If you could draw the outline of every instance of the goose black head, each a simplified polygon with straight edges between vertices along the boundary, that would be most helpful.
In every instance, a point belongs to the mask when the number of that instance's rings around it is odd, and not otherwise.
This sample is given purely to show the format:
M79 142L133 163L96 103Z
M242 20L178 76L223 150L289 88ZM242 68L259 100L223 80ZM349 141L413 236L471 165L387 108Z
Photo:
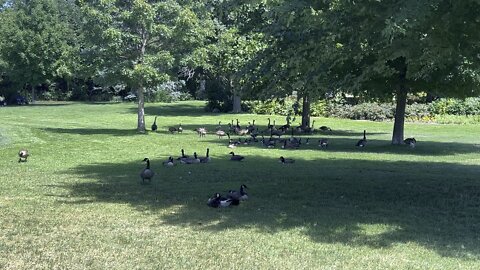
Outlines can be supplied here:
M147 157L143 159L143 162L145 162L149 161L149 158Z

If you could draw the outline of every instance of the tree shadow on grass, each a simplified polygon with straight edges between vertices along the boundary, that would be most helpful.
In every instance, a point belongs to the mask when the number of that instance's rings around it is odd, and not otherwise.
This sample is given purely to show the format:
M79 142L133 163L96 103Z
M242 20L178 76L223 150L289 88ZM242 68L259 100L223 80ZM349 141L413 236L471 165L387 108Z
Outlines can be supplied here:
M448 142L422 141L418 141L415 148L412 148L407 145L392 145L389 140L368 139L367 143L365 147L357 147L356 144L359 139L345 138L341 137L339 138L324 136L316 134L297 136L294 137L302 138L302 143L298 149L288 149L289 151L310 150L319 151L319 155L324 152L329 153L341 152L364 153L389 154L420 156L448 156L458 154L464 154L479 153L480 150L477 144L471 144ZM224 138L219 138L214 134L208 134L203 140L219 145L228 145L228 139ZM263 148L267 149L261 142L262 136L257 136L258 142L238 145L235 149L240 151L244 148ZM326 138L330 141L327 148L323 148L319 146L319 139ZM243 141L250 136L240 136L232 135L231 138L236 141L239 138ZM274 148L278 149L282 149L283 143L279 141ZM284 136L283 139L287 139L291 136ZM309 140L308 144L305 144L307 137ZM264 136L267 141L270 136Z
M140 133L133 129L122 129L104 128L100 129L96 128L42 128L42 130L51 133L67 134L86 135L101 135L124 136L128 136L143 135L146 133Z
M210 164L181 165L171 168L161 167L158 161L152 161L152 168L158 173L151 184L141 184L139 177L142 164L135 162L117 164L107 163L80 166L64 173L73 174L85 178L85 182L59 184L69 193L67 197L59 196L58 201L62 203L80 204L101 202L127 204L141 211L159 216L160 222L171 225L191 227L198 230L217 231L246 228L272 234L285 230L298 229L314 242L340 244L351 246L366 246L374 248L388 248L394 245L413 242L435 251L443 256L477 260L480 255L480 215L478 211L480 204L480 167L450 163L422 162L392 162L345 159L341 160L321 159L313 161L298 160L293 164L285 165L272 158L250 156L243 162L228 161L226 157L216 157ZM213 209L206 206L206 199L215 192L224 193L228 190L237 188L243 183L249 186L250 199L239 206L223 209Z
M151 116L167 117L178 116L198 117L209 116L216 116L221 114L210 113L205 111L203 107L197 104L183 103L173 103L169 104L163 104L159 105L155 104L145 104L145 114ZM129 113L137 114L137 108L133 108L133 107L129 109Z

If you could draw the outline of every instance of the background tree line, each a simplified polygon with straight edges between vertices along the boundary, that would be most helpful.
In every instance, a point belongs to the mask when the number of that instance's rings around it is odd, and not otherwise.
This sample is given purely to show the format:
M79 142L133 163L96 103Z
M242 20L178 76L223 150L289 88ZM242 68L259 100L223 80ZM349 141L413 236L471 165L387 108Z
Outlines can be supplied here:
M4 96L19 92L34 101L38 95L55 99L89 100L101 96L124 96L135 94L138 105L138 131L145 131L144 112L145 93L152 93L170 81L187 81L183 87L195 97L209 99L210 108L241 112L241 99L283 99L295 91L297 99L301 104L302 126L310 125L311 102L341 93L352 95L366 101L395 101L395 120L392 143L402 143L407 95L422 92L434 95L461 97L478 95L480 87L480 34L477 28L480 22L480 2L476 0L453 1L445 0L418 1L414 0L350 1L219 0L196 1L184 0L151 1L145 0L122 1L52 0L2 0L0 4L0 90Z

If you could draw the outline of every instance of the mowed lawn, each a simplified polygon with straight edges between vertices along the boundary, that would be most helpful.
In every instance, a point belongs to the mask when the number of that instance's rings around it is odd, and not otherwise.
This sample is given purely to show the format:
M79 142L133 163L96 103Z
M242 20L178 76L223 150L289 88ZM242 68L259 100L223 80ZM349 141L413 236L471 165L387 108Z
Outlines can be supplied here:
M268 116L278 124L286 123L283 116L216 114L203 112L203 102L184 102L173 104L146 104L146 121L149 129L156 114L159 132L136 133L136 104L115 104L47 103L32 106L0 108L0 269L312 269L480 269L480 125L445 125L406 123L405 136L417 138L417 148L389 145L393 123L317 118L315 126L328 125L334 130L330 133L317 133L311 136L310 143L297 150L265 149L260 143L237 147L234 152L246 157L242 163L229 161L227 141L211 134L200 139L192 129L205 126L212 132L221 120L224 127L233 119L239 119L242 126L253 120L265 130ZM250 199L236 207L217 209L206 207L206 200L215 192L225 193L230 189L238 189L241 184L247 184ZM207 146L213 159L209 164L178 165L170 169L160 164L170 156L178 157L182 148L190 155L195 151L204 157ZM149 156L156 175L151 184L142 184L139 175L145 164L140 161ZM26 147L31 154L26 163L18 163L18 150ZM185 130L183 134L168 134L167 128L181 123ZM364 150L355 147L366 128L368 143ZM330 146L326 151L318 148L318 138L329 138ZM279 164L280 155L297 160L295 164Z

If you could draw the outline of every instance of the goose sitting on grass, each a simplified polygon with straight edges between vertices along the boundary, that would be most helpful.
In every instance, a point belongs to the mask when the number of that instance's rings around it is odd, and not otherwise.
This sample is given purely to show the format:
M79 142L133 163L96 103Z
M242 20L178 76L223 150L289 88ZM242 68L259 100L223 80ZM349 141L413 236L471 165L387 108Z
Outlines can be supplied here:
M146 168L140 173L141 179L142 177L142 182L145 182L145 180L148 180L148 182L151 182L151 180L155 174L153 170L151 169L150 168L150 162L149 158L144 158L143 162L145 162L147 163Z
M175 165L174 162L174 161L173 157L170 156L167 160L162 163L164 166L170 167Z
M282 155L279 159L279 163L280 162L284 164L290 164L295 163L295 160L293 159L288 158L284 158Z
M179 160L186 158L190 158L189 157L188 155L185 155L184 150L184 149L181 149L181 156L176 159Z
M230 160L235 161L242 161L245 157L239 155L235 155L235 153L233 152L228 153L232 155L230 159Z
M325 132L326 131L330 131L331 133L332 129L330 127L324 126L322 126L318 129Z
M181 158L180 161L183 164L196 164L201 162L199 158L198 157L196 152L194 152L194 156L192 157L185 158Z
M218 193L215 193L212 197L208 199L207 204L210 207L218 208L219 207L227 207L231 205L232 201L232 199L223 197Z
M233 199L232 200L244 201L248 199L248 195L245 189L248 189L246 185L244 184L242 184L239 191L234 190L230 190L229 193L229 197Z
M211 159L209 155L209 149L208 147L206 151L206 155L205 157L201 157L200 159L200 163L207 163L211 161Z
M29 155L29 154L28 150L24 149L23 149L21 150L20 150L18 154L19 158L19 161L17 162L26 162Z
M404 143L408 145L412 148L414 148L416 145L416 139L412 137L413 138L408 138L404 140Z
M322 148L327 148L329 143L328 139L324 138L323 138L319 140L319 146Z

